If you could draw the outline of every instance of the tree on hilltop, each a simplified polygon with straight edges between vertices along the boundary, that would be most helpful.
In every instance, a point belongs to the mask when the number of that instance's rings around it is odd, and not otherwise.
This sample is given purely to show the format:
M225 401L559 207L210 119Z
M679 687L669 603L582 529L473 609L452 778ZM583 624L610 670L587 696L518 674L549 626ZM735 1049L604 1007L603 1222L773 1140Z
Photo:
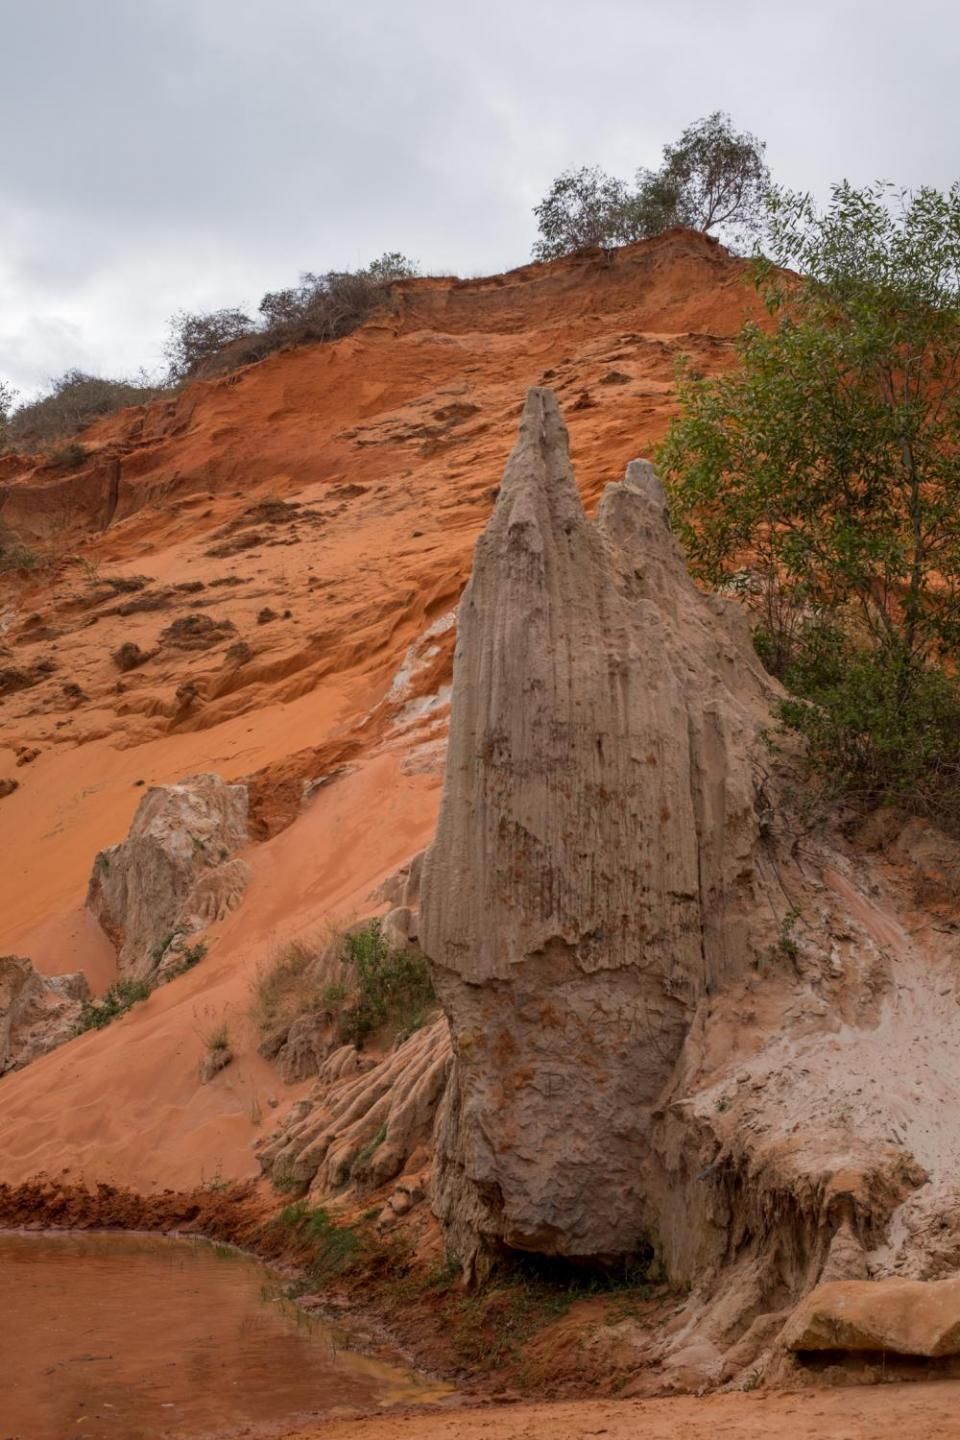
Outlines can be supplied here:
M687 127L676 142L665 146L659 170L639 169L634 189L595 166L565 171L554 181L546 196L534 208L539 234L533 250L535 259L548 259L593 246L611 247L663 232L674 226L684 226L708 233L716 229L740 243L758 232L770 179L764 158L765 144L747 132L735 132L730 117L719 110Z
M631 195L625 183L608 175L596 165L564 172L555 179L548 193L534 208L540 237L533 247L534 259L545 260L586 248L617 246L636 238L636 218L631 209Z

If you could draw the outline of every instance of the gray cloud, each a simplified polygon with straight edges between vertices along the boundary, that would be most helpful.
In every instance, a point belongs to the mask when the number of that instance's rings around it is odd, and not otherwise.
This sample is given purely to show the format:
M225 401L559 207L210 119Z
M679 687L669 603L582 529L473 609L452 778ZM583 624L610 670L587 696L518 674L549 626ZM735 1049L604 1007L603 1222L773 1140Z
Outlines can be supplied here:
M947 185L955 178L954 87L960 16L951 0L918 0L907 10L886 0L811 0L802 6L775 0L591 0L493 0L469 5L452 0L102 0L0 0L3 82L0 86L0 373L27 392L70 365L113 373L160 367L167 318L176 308L256 303L264 290L292 281L301 270L362 264L385 249L401 249L430 270L487 273L524 262L535 234L530 209L557 172L571 164L597 162L624 176L659 159L660 147L696 117L719 107L768 141L768 158L778 180L823 194L833 178Z

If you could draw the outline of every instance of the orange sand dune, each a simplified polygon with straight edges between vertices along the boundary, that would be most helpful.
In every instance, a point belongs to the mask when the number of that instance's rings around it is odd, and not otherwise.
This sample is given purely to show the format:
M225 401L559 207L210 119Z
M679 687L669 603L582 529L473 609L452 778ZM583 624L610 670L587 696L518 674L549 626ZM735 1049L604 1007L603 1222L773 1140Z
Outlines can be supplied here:
M587 503L661 437L672 409L675 360L687 352L707 371L730 363L730 339L757 307L745 265L705 237L679 231L605 256L594 253L479 281L419 280L397 286L392 309L338 344L304 347L98 423L81 438L88 454L77 471L15 459L0 463L0 520L50 557L48 568L0 587L0 668L15 667L27 682L0 698L0 776L20 783L0 804L0 951L27 954L48 974L82 967L101 990L114 974L112 951L82 906L95 851L123 837L145 785L211 769L230 779L253 775L254 838L274 837L249 848L255 883L200 965L105 1031L83 1037L1 1083L0 1179L15 1181L42 1170L151 1188L252 1173L256 1115L294 1098L256 1051L245 1013L251 976L281 938L366 907L375 882L430 840L438 796L437 751L454 634L449 618L469 570L473 543L488 517L527 386L545 382L557 391L570 426L578 478ZM212 1086L197 1084L204 1033L225 1017L239 1058ZM162 635L175 621L222 622L209 649L184 649ZM122 671L111 656L130 641L148 658ZM303 783L336 777L301 809ZM147 576L138 591L115 584Z

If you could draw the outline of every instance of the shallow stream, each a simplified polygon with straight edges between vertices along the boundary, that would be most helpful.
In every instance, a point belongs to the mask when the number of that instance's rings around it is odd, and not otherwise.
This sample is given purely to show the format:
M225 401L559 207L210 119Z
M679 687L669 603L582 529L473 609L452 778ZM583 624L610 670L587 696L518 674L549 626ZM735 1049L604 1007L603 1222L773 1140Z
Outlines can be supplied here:
M0 1440L168 1440L172 1437L199 1437L242 1425L316 1414L327 1415L438 1398L444 1388L404 1369L350 1351L339 1332L280 1298L276 1276L255 1261L232 1250L200 1241L131 1234L0 1234Z

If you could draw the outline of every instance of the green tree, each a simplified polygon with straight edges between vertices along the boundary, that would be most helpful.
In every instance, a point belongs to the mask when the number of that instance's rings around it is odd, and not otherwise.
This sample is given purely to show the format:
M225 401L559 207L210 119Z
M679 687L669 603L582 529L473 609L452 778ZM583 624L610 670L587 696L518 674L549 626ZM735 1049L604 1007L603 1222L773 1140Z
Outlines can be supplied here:
M568 170L555 179L547 195L534 209L540 237L533 247L534 258L543 260L593 246L614 247L681 225L708 233L718 228L727 239L741 243L758 232L770 179L764 159L765 144L747 132L736 132L729 116L719 110L685 128L676 143L665 146L659 170L639 169L634 189L595 166Z
M675 144L665 146L660 171L640 170L637 176L636 203L645 224L662 229L679 224L707 233L719 229L730 241L742 244L758 234L766 212L766 197L770 187L769 172L764 159L765 144L750 133L735 131L730 116L719 110L687 127Z
M546 196L534 208L540 237L533 247L534 259L546 260L594 246L613 247L638 238L637 220L632 210L632 198L626 184L594 166L566 171L556 178Z
M937 731L930 748L942 755L947 725L960 721L950 670L960 638L960 188L899 193L882 184L859 190L846 183L834 187L828 207L820 213L809 198L778 191L770 200L771 259L758 262L757 279L770 316L769 325L749 324L739 338L739 368L718 379L683 378L680 389L681 417L672 425L659 458L695 571L714 584L740 587L761 610L761 646L773 669L822 707L817 711L794 708L788 719L806 730L834 717L833 741L850 737L854 711L865 724L856 743L878 775L886 763L873 744L883 729L891 777L923 724ZM876 705L884 693L892 709L881 724ZM894 758L889 746L900 730L900 755Z

